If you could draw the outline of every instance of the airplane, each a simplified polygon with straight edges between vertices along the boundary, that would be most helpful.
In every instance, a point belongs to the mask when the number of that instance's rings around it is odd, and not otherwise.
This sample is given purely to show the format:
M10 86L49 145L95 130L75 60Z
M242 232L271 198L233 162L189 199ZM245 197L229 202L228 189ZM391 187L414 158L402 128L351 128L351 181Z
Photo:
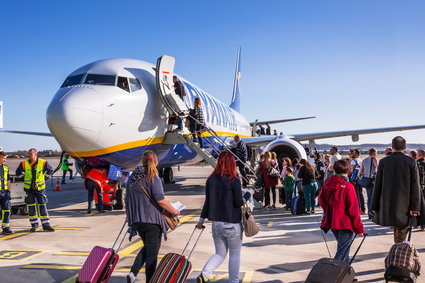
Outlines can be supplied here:
M62 150L74 158L78 168L85 162L100 166L112 164L120 167L124 170L131 171L140 161L144 151L153 150L157 154L159 163L158 168L163 169L164 182L172 182L173 176L172 167L202 164L204 151L216 156L217 151L230 144L234 136L238 135L250 146L254 148L264 147L264 151L275 151L279 157L306 158L306 152L300 142L307 141L312 145L319 139L346 136L351 136L353 141L359 141L359 135L405 130L424 129L425 125L407 126L292 135L272 136L252 136L252 127L256 125L279 123L314 118L308 117L267 121L250 122L240 113L240 49L238 49L233 94L230 106L225 104L181 76L174 74L175 58L165 55L159 58L156 65L143 61L131 59L105 59L88 64L69 74L49 104L45 117L51 133L7 130L1 132L46 136L54 136ZM194 146L190 146L184 142L174 144L165 142L169 126L167 122L170 114L186 116L193 103L195 96L201 99L208 132L204 133L205 149L201 151ZM173 75L177 76L184 86L186 94L181 100L174 92L172 80ZM184 129L183 136L189 136L189 131Z

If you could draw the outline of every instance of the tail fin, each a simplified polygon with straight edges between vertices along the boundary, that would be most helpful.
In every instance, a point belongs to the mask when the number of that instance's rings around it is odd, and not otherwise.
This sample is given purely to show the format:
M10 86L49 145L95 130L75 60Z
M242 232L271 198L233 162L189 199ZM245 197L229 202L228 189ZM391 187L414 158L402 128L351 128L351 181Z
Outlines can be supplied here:
M230 106L230 108L231 108L239 112L240 112L240 79L241 75L240 70L240 58L241 48L242 47L238 46L238 50L236 66L234 82L233 94L232 99Z

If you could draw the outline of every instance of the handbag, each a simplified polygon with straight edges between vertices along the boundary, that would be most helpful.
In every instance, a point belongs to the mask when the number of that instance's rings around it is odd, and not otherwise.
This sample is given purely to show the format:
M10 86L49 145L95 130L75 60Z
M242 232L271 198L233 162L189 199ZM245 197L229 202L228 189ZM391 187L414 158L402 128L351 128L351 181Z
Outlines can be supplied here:
M242 223L244 230L245 236L250 237L254 236L259 233L259 228L249 208L246 204L246 202L244 202L244 204L241 209L242 211Z
M178 226L179 222L180 222L178 217L177 216L173 216L173 214L167 210L161 207L153 200L152 200L151 196L144 186L143 186L141 182L140 183L141 187L144 192L151 202L159 211L162 216L167 223L170 229L173 230Z
M375 183L375 175L371 175L372 172L373 158L371 158L371 164L369 173L370 177L368 178L366 183L366 187L374 187Z
M269 167L268 172L268 176L272 178L279 178L280 176L279 170L273 167Z

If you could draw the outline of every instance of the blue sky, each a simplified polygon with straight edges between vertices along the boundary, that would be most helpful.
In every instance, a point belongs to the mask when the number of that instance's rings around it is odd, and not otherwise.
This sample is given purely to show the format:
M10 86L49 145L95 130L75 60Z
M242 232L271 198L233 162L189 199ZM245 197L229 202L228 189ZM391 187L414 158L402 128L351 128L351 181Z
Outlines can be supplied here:
M16 130L48 131L45 119L46 108L58 88L69 73L86 64L100 59L119 57L139 59L154 63L159 56L166 54L176 57L176 72L226 103L230 103L232 90L237 46L242 46L242 112L250 121L312 116L317 119L276 125L277 130L289 134L424 124L425 58L425 1L301 1L118 1L49 1L11 1L2 4L0 12L0 100L4 101L4 128ZM40 149L59 149L57 143L50 138L5 134L1 134L0 144L7 151L36 147ZM360 143L388 143L397 133L360 136ZM408 142L425 143L425 130L402 132ZM322 143L344 144L352 143L350 138L336 138L316 141Z

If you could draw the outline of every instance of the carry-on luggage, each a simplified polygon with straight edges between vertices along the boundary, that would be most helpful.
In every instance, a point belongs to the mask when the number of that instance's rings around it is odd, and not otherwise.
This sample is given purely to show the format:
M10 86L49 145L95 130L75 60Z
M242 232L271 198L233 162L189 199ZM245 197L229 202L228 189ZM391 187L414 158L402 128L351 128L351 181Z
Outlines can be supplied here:
M385 265L386 269L384 275L386 282L396 281L394 282L407 282L412 283L416 282L416 278L420 273L421 265L419 259L419 255L417 251L413 246L413 243L411 242L412 226L412 217L410 217L409 222L409 231L408 240L403 242L394 244L391 248L385 260Z
M329 258L323 258L318 261L312 268L305 282L306 283L352 283L355 278L355 271L351 265L363 243L367 235L365 234L360 244L355 253L348 264L344 260ZM350 246L355 241L355 236L350 244ZM347 253L349 250L347 248Z
M192 268L192 264L189 260L192 253L193 252L204 229L203 227L190 253L187 258L183 255L191 240L197 228L195 228L181 254L173 253L169 253L164 256L158 265L149 283L184 283L190 273Z
M107 283L110 278L115 267L119 259L119 255L117 253L121 246L125 237L126 233L124 235L117 250L115 252L114 248L127 222L125 222L118 235L112 247L113 248L107 248L96 246L93 248L81 269L76 280L76 283Z
M292 199L290 208L293 215L299 215L304 214L306 213L305 200L305 199L302 193L298 192L298 197L295 189L294 192L295 197Z

